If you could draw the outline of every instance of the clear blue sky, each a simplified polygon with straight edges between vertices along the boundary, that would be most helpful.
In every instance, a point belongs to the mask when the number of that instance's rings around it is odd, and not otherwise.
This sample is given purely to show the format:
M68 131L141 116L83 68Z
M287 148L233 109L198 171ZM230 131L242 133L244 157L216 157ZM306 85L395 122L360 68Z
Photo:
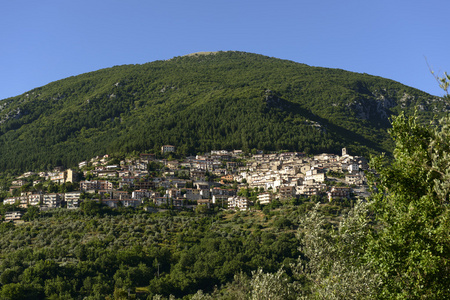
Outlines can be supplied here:
M116 65L144 63L202 51L233 50L251 52L294 61L314 66L337 68L385 77L436 95L444 94L428 70L427 61L436 72L450 71L450 54L449 29L450 1L444 0L308 0L258 0L102 0L15 0L0 2L0 99L17 95L59 79Z

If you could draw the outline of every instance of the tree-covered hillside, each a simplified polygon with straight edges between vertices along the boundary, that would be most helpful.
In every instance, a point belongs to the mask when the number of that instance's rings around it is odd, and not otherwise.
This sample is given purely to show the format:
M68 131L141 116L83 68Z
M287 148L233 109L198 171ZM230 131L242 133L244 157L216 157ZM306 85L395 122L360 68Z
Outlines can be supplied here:
M337 152L343 146L356 153L366 155L370 152L392 151L392 143L385 130L389 127L389 116L404 110L408 115L418 106L421 116L429 119L434 114L448 110L445 103L440 99L387 79L335 69L317 68L289 61L241 52L221 52L212 54L177 57L167 61L157 61L141 65L118 66L64 79L0 102L0 170L23 170L44 169L56 165L70 166L82 160L104 153L127 153L133 151L157 151L164 144L174 144L180 154L203 152L216 149L236 149L293 150L309 152Z
M250 275L252 271L262 268L269 272L276 272L281 266L289 270L300 254L298 249L299 242L295 235L299 217L314 204L308 202L298 206L287 205L281 210L270 209L265 216L260 212L212 212L208 214L170 211L153 214L135 210L124 209L120 212L105 208L95 211L85 206L79 211L58 210L40 213L38 218L15 227L12 223L0 223L0 231L3 237L0 241L0 299L136 299L117 297L117 293L128 291L138 295L137 299L152 299L155 294L181 297L195 293L200 289L206 293L220 287L229 292L236 292L239 288L228 287L236 274ZM106 298L114 293L115 297Z

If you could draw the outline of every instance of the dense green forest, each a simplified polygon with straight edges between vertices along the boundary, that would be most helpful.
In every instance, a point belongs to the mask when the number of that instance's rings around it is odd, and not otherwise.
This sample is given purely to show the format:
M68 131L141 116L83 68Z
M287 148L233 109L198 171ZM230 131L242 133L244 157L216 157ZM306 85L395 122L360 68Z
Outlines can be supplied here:
M386 129L390 126L389 117L403 111L410 115L417 108L422 119L427 120L447 110L446 104L440 99L390 80L341 70L312 67L290 61L242 52L220 52L207 55L192 55L138 65L118 66L64 79L33 90L16 97L5 99L0 102L0 170L43 170L56 165L71 166L82 160L105 153L156 152L165 144L175 145L180 156L220 149L296 150L308 153L329 152L338 153L345 145L351 152L363 155L384 152L391 153L393 146Z

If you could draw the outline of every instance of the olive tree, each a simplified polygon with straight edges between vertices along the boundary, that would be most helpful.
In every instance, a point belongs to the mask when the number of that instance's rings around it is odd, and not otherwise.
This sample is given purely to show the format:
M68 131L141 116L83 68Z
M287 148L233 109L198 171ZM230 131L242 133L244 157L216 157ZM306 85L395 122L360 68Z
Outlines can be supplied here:
M303 284L303 292L302 299L367 299L374 298L377 289L381 282L380 277L375 271L371 262L366 260L365 252L370 229L370 219L368 215L368 204L364 202L358 202L336 228L328 227L329 222L319 209L319 204L300 220L299 235L302 245L300 249L303 254L299 259L296 271Z
M445 118L433 125L426 126L419 124L417 117L406 117L402 114L393 119L391 133L395 143L394 160L388 162L382 157L375 158L371 164L377 171L378 176L374 178L373 208L376 213L379 228L370 237L366 254L367 259L371 261L382 279L382 286L378 294L380 298L416 298L447 299L450 294L450 214L449 209L450 179L450 117Z

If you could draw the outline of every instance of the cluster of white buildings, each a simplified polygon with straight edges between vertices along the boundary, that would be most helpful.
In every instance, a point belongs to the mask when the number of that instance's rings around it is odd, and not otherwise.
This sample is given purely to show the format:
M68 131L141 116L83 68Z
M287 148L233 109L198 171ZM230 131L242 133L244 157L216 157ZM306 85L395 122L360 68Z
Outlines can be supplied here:
M261 154L253 156L247 163L245 171L241 172L234 177L236 181L243 181L247 183L249 187L261 189L268 192L260 194L259 200L262 205L271 201L270 197L274 198L285 199L302 195L307 196L317 195L327 193L330 199L338 197L348 197L352 189L348 186L360 186L364 184L365 180L364 170L368 170L368 163L366 159L362 157L348 155L346 149L344 148L341 156L332 154L323 154L312 157L307 157L298 153L266 154ZM330 187L331 182L327 181L330 173L336 174L337 173L345 174L345 178L340 182L348 187Z
M364 171L368 169L367 160L362 157L348 155L344 147L342 155L324 154L309 157L297 152L265 154L261 153L245 158L240 150L234 151L221 150L180 160L156 160L155 154L141 154L138 158L119 161L115 164L111 164L109 155L94 158L79 163L79 168L89 180L79 181L79 191L68 193L24 193L20 196L4 199L4 204L16 204L23 208L38 206L43 209L60 207L75 208L79 206L81 193L96 193L100 202L112 207L122 205L128 207L136 207L147 201L157 206L168 205L179 207L192 207L199 204L209 205L213 204L246 210L251 205L246 198L237 196L238 188L257 188L259 192L258 201L262 204L268 204L274 199L288 199L302 195L307 196L328 194L330 200L337 197L349 197L351 190L350 186L362 186L365 180ZM78 181L77 172L69 169L37 174L41 178L59 184ZM12 188L18 188L30 182L25 179L35 174L28 171L12 183ZM329 174L345 174L345 178L339 179L344 187L330 184ZM173 146L167 145L160 150L164 153L176 151ZM220 177L220 182L208 180L212 176ZM34 180L33 185L43 182L43 180ZM163 166L163 169L155 170L155 165ZM158 170L158 177L154 174Z
M32 185L34 186L45 181L49 180L55 184L62 184L70 182L74 183L78 181L78 174L74 169L61 170L61 168L56 168L51 172L41 172L37 173L31 172L27 172L20 176L15 180L12 181L10 188L10 193L15 189L19 188L30 183L26 178L36 175L41 179L32 181Z
M73 209L79 207L81 192L75 191L76 192L60 193L30 193L32 192L21 193L21 196L7 198L3 200L3 204L13 205L17 205L21 208L27 208L31 206L36 206L43 210L47 209L56 208L63 206L63 205L69 209Z

